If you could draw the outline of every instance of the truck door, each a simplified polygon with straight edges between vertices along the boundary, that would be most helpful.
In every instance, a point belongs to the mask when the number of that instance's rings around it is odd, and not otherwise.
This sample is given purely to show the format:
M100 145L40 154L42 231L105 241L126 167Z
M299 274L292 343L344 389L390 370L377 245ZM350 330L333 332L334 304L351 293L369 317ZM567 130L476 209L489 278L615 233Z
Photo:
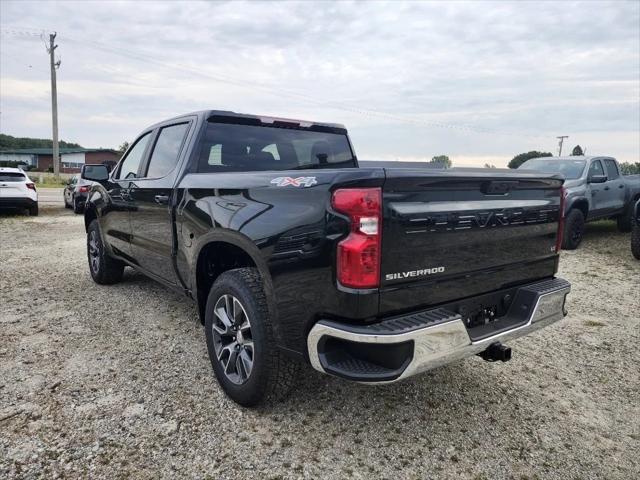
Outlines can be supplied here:
M623 180L620 176L616 162L612 159L603 159L604 162L608 179L604 187L607 199L607 207L613 214L625 207L625 184Z
M135 186L139 168L148 148L151 132L147 132L141 136L127 152L117 172L108 186L110 205L103 210L102 217L103 234L107 237L107 241L118 254L130 258L131 254L131 247L130 243L131 235L130 212L133 207L130 196L130 192Z
M606 214L608 206L607 194L611 191L609 187L606 191L607 182L603 183L594 183L591 181L593 177L604 176L606 175L602 164L600 160L593 160L590 165L587 180L589 183L591 195L591 208L589 214L590 218L598 217Z
M191 122L186 121L157 128L154 139L147 162L141 169L141 174L130 194L131 202L134 207L131 212L132 236L132 255L142 268L170 283L177 284L172 261L173 227L171 200L178 162Z

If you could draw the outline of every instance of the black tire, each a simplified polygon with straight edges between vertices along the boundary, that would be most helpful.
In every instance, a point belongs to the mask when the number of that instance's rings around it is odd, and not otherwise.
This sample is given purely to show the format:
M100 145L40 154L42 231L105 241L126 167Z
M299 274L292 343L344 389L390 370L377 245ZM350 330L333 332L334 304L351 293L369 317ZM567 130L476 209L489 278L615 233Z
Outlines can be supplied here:
M73 208L71 206L67 201L66 195L64 194L63 193L64 207L67 209Z
M562 248L566 250L574 250L579 246L583 238L585 222L585 218L583 212L578 209L571 209L565 220L563 236Z
M29 215L32 216L38 216L39 212L39 208L37 204L36 205L29 207Z
M635 202L630 202L628 207L624 211L623 213L619 215L616 219L617 223L617 227L620 232L624 232L626 233L632 231L633 219L633 206Z
M103 244L100 232L98 221L94 219L90 224L87 233L87 252L90 272L93 279L96 283L105 285L117 283L122 279L125 264L119 260L113 258L108 255Z
M73 200L73 212L76 214L82 214L84 210L84 207L80 205L77 199L77 198L74 197Z
M276 346L273 333L273 328L260 275L256 268L241 268L228 271L220 275L210 290L207 300L205 315L205 328L207 348L213 369L219 383L226 394L237 403L245 407L251 407L277 401L285 397L295 382L300 367L299 363L284 355ZM216 305L223 308L225 300L230 298L235 309L234 297L242 307L240 315L233 314L232 326L227 326L222 320L222 316L214 312ZM251 359L250 369L243 365L242 355ZM239 323L249 325L238 338ZM225 334L219 333L222 328L231 333ZM226 358L227 373L225 373L225 353L229 355ZM251 350L247 347L251 342Z
M636 259L640 260L640 225L634 222L631 235L631 250L633 255Z

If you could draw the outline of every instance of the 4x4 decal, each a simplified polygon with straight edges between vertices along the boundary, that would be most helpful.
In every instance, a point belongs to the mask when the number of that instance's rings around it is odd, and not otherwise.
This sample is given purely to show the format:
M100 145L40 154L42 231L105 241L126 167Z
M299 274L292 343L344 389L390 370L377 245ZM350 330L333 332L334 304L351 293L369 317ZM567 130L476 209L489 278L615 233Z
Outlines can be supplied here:
M310 176L308 177L299 177L295 178L289 177L279 177L272 179L270 183L282 187L290 185L296 187L310 187L317 184L316 176Z

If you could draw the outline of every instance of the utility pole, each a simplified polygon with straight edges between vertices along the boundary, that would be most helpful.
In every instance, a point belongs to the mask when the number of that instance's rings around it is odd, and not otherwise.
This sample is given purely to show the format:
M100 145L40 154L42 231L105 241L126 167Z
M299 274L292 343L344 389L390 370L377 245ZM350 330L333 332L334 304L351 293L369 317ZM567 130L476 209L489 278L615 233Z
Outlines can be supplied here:
M55 49L58 47L54 43L57 33L49 34L49 45L46 49L50 55L51 83L52 109L53 150L53 163L54 175L58 178L60 171L60 162L58 136L58 123L57 100L57 90L56 69L60 67L61 60L55 61Z
M559 139L559 152L558 156L560 157L562 152L562 148L564 139L569 138L569 137L565 135L566 136L560 136L556 137Z

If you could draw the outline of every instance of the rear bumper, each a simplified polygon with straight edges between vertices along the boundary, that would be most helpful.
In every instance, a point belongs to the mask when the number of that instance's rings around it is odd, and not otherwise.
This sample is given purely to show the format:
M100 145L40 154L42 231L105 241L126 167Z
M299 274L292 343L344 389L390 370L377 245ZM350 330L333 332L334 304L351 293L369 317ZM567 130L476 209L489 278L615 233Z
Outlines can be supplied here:
M315 324L306 339L311 363L316 370L355 381L370 383L383 383L397 381L484 351L493 343L508 341L528 334L558 321L566 315L564 304L571 287L567 281L558 278L523 286L518 289L506 315L483 329L481 334L470 334L460 314L441 308L391 318L376 324L364 326L354 326L326 320L322 320Z
M33 207L37 205L37 201L27 197L0 197L0 208L29 208Z

